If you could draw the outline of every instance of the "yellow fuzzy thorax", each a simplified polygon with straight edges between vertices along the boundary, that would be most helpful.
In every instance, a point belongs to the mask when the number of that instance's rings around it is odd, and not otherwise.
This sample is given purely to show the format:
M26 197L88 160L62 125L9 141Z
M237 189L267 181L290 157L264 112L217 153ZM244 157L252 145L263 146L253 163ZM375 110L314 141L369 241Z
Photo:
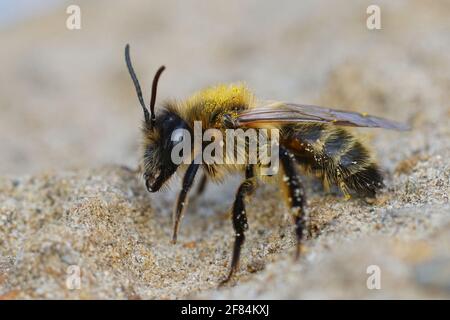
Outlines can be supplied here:
M212 87L207 88L192 95L187 101L188 105L196 105L200 104L209 109L214 109L218 107L226 107L244 105L248 106L253 104L254 99L254 95L250 91L244 84L233 84L227 85L223 84Z

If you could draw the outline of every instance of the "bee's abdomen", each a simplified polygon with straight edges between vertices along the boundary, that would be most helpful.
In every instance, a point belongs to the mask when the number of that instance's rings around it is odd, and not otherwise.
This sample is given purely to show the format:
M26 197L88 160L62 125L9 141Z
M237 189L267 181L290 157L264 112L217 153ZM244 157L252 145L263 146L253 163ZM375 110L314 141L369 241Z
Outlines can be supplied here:
M382 176L378 167L371 159L370 154L366 147L349 132L342 128L336 127L332 125L324 125L318 124L308 125L304 125L285 126L283 143L295 154L297 160L306 170L322 177L326 184L335 184L346 194L351 191L363 196L374 196L377 190L383 186Z

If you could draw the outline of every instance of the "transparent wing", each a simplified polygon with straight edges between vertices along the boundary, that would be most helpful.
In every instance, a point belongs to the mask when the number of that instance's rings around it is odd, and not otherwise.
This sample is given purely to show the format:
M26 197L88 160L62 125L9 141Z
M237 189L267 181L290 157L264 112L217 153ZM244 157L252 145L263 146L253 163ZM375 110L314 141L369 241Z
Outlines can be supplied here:
M257 127L269 123L275 124L290 123L305 123L309 122L318 123L329 123L342 126L371 127L399 130L410 130L409 126L405 124L382 118L361 113L333 109L324 107L283 102L276 102L270 104L244 111L238 115L236 122L238 126L245 127Z

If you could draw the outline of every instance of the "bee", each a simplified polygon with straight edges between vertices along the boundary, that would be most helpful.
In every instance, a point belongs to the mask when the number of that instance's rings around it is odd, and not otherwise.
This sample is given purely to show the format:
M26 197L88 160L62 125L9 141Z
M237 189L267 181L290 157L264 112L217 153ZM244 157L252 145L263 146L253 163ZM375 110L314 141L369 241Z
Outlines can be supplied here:
M307 219L305 212L305 197L299 169L321 178L326 185L336 185L348 199L352 195L367 197L375 197L377 191L383 187L383 178L378 165L373 161L369 151L345 126L408 130L408 125L365 114L322 107L285 102L259 102L245 85L240 84L222 85L208 88L195 94L185 101L165 101L155 114L155 106L158 80L165 67L160 67L154 76L149 109L145 106L140 85L131 63L129 45L125 46L126 65L133 81L144 116L142 129L143 141L143 154L141 166L146 187L149 192L158 192L181 167L185 170L180 191L174 207L172 243L176 242L180 221L187 204L188 196L200 168L204 173L199 189L203 189L207 179L216 182L221 181L231 172L243 172L244 178L237 190L231 212L234 235L234 245L228 274L222 283L228 282L237 270L242 247L248 227L245 201L255 190L257 183L265 180L258 173L258 164L200 164L195 162L178 165L171 160L171 152L177 143L171 138L175 130L182 129L192 132L194 121L201 121L203 129L214 128L222 131L232 128L276 128L280 131L279 148L279 157L280 169L275 177L281 185L286 204L292 216L297 243L295 258L299 257Z

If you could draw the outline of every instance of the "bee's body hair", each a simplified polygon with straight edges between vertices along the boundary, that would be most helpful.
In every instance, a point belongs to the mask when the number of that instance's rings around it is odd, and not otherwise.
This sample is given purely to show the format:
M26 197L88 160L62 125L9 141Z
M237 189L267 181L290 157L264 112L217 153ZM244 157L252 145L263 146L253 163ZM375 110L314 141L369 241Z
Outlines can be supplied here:
M361 196L375 196L376 191L383 186L381 172L372 158L370 151L349 130L330 124L316 124L300 123L302 124L276 125L269 125L265 127L280 129L281 144L288 148L294 155L298 163L305 173L315 175L322 179L324 186L337 185L347 197L351 191ZM163 106L168 111L178 115L192 128L194 121L201 121L203 129L215 128L225 132L226 128L223 123L223 117L226 113L233 116L244 110L257 107L256 100L252 93L241 83L236 85L221 85L203 90L184 101L166 101ZM241 172L245 169L245 165L236 164L204 165L204 171L212 181L220 182L231 172Z
M374 197L377 190L383 186L383 180L381 172L377 165L372 158L370 151L348 130L328 124L298 124L284 126L282 136L285 143L294 154L298 162L306 173L315 175L322 179L325 186L334 185L338 186L347 197L352 190L356 195Z
M254 107L255 103L255 99L253 95L244 84L234 84L232 85L220 85L202 90L192 96L184 101L180 101L170 100L163 103L163 108L178 115L193 129L195 121L200 121L202 125L202 130L211 129L217 129L221 131L224 137L226 128L223 123L224 115L236 116L241 111ZM241 172L245 171L246 165L236 163L234 164L203 164L203 170L213 182L219 183L224 181L227 176L231 173Z
M202 121L202 128L212 128L223 129L222 118L224 114L229 114L235 117L241 111L251 108L255 106L255 98L244 84L233 84L231 85L221 85L207 88L196 93L184 101L167 101L162 105L167 109L178 114L189 124L192 125L194 121Z

